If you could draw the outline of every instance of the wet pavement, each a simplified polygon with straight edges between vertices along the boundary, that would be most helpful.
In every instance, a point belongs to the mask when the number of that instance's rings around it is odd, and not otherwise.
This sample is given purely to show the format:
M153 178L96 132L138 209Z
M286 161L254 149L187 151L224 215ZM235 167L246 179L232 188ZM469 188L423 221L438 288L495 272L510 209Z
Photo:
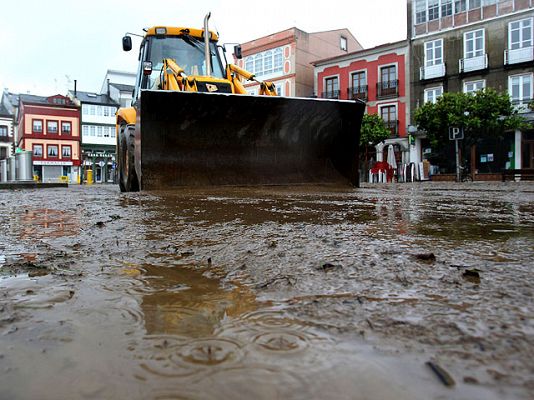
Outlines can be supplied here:
M121 194L116 186L0 191L0 399L504 399L531 399L534 392L534 184L525 183L475 183L466 184L436 183L367 186L357 189L325 187L199 188L179 191Z

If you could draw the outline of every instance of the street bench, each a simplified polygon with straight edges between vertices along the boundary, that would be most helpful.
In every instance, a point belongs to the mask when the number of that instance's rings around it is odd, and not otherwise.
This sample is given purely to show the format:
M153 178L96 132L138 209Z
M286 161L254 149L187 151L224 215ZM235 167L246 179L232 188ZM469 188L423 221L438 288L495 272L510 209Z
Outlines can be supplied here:
M525 168L521 169L511 169L503 170L502 175L502 181L504 182L508 179L513 180L517 177L519 177L521 181L522 180L534 180L534 169L532 168Z

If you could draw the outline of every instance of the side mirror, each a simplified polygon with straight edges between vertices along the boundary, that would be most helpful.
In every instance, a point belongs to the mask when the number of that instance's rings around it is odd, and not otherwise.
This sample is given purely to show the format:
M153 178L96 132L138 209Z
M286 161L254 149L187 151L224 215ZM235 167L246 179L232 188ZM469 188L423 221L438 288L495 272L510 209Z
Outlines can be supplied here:
M150 61L146 61L144 62L143 63L143 75L151 75L152 71L152 62Z
M132 41L130 36L124 36L122 39L122 46L124 51L130 51L132 48Z
M235 46L234 47L234 54L237 59L241 59L243 58L242 54L242 50L241 45L237 45Z

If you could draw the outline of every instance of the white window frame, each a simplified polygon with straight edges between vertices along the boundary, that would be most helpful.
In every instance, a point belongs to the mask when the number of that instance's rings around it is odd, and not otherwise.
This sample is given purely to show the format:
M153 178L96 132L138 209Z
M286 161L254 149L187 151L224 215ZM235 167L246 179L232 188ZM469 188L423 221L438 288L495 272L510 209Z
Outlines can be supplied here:
M282 72L283 72L284 59L283 48L278 46L277 48L269 49L262 52L247 56L244 62L245 69L249 72L254 73L257 77L264 76L268 76ZM266 62L267 61L268 68L266 71ZM258 65L256 65L256 61L258 61Z
M468 59L483 56L485 53L485 29L481 28L476 30L470 31L464 33L463 41L464 49L464 59ZM477 48L476 44L478 39L480 38L476 36L480 33L482 33L481 37L482 39L482 48ZM468 42L473 42L473 50L468 53ZM468 39L468 35L472 35L472 38Z
M512 102L518 102L513 105L522 105L527 104L532 100L533 96L533 73L528 73L524 74L518 74L509 76L509 95ZM512 82L516 78L520 78L519 90L520 96L516 99L513 98L513 86ZM526 97L523 92L524 83L523 80L528 77L530 80L530 88L529 86L530 95Z
M430 102L434 104L435 104L439 96L440 97L443 93L443 86L437 86L439 87L434 87L428 88L424 90L424 103ZM432 94L432 96L429 95Z
M486 80L484 79L480 79L478 80L464 81L463 88L463 92L467 94L468 93L474 93L480 90L482 90L486 88ZM470 85L474 86L472 90L468 90L468 88L469 84ZM481 86L477 88L476 89L477 86Z
M82 136L88 136L89 134L89 126L87 125L83 125L82 128Z
M439 39L433 40L424 43L424 66L429 67L437 65L440 65L444 63L444 42L443 38ZM440 62L437 62L438 59L435 54L438 47L442 48L441 49L441 57ZM433 58L427 58L427 50L431 50ZM439 42L440 45L438 46L435 45ZM431 47L431 49L428 48Z
M515 50L529 47L533 46L534 38L534 29L533 18L532 17L510 22L508 25L508 50ZM518 41L519 47L513 47L514 43L512 43L512 24L517 24L515 23L519 24L519 43ZM530 26L530 37L526 39L523 37L523 33L524 25L521 23L527 22L527 20ZM529 40L530 44L524 44Z
M382 115L382 109L386 107L389 107L394 106L395 108L395 113L397 124L396 129L396 133L398 136L400 130L399 123L400 119L399 118L399 106L397 102L393 103L389 103L379 104L378 107L378 114L383 120ZM387 123L386 121L383 122Z

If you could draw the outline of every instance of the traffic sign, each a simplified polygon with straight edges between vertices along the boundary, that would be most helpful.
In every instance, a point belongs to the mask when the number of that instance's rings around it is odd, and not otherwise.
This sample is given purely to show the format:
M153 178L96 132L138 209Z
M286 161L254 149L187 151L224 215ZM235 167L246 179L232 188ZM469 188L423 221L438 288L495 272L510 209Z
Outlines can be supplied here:
M452 140L459 140L464 139L464 135L463 128L457 127L449 127L449 139Z

